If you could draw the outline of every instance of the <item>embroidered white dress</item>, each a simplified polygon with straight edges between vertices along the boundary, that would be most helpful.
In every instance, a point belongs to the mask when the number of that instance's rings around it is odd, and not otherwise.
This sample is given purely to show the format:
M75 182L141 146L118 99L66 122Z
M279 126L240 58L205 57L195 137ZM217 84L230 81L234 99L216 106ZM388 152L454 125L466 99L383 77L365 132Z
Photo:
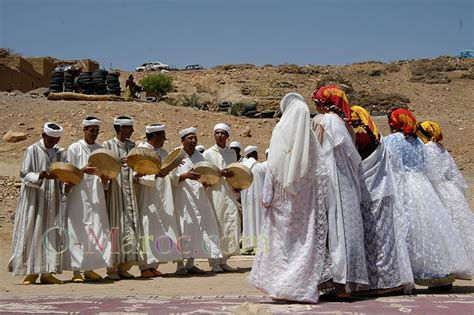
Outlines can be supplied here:
M414 279L437 279L452 275L459 277L469 277L469 261L460 235L452 221L448 212L437 195L433 187L426 176L426 154L425 147L421 140L416 137L405 137L400 131L384 137L383 142L389 155L395 175L397 187L397 201L401 203L399 206L404 214L397 218L397 222L404 230Z
M332 262L333 283L344 285L344 290L348 292L356 290L368 289L368 278L364 239L364 229L360 205L361 200L359 170L361 158L349 133L344 122L336 114L329 113L317 116L313 119L313 129L321 143L324 159L328 165L332 189L335 197L331 198L328 213L329 235L328 244Z
M474 271L474 214L470 208L466 198L467 184L461 173L457 167L455 162L447 150L441 144L433 142L427 142L425 146L427 154L427 166L426 168L428 177L439 197L448 210L454 224L459 231L471 263L470 268L472 278Z

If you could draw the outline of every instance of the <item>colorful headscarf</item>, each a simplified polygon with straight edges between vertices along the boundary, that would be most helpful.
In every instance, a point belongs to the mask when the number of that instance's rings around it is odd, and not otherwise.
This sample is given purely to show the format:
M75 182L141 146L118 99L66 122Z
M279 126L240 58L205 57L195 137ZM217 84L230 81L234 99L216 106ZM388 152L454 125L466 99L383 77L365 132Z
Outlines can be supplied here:
M396 130L402 132L406 136L412 136L416 134L417 128L416 119L412 113L408 109L402 108L398 108L391 111L388 118L390 126Z
M422 139L424 143L426 143L430 141L439 142L443 140L443 136L441 127L440 126L437 122L431 121L425 121L419 124L418 125L418 136Z
M345 118L349 121L351 120L351 111L347 97L345 93L341 88L336 85L328 85L324 86L313 92L312 99L314 101L320 101L324 106L329 107L334 106L339 112L344 114Z
M363 125L369 128L376 140L379 140L379 133L377 127L373 121L371 116L370 115L364 108L360 106L354 105L355 106L351 106L351 120L354 122L358 122Z

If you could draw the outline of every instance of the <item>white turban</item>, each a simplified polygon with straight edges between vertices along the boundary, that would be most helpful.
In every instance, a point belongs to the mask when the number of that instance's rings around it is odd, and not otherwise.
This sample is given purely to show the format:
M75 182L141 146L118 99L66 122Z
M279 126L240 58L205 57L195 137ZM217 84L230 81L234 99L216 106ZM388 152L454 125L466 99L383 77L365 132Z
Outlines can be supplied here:
M44 125L43 132L48 136L52 137L57 138L61 137L64 133L64 129L59 125L53 122L46 122ZM48 126L49 124L54 124L61 128L56 130L49 127Z
M202 145L198 145L195 147L195 151L196 150L200 152L206 150L206 148Z
M161 124L156 124L158 125L150 125L146 126L145 131L148 135L148 133L152 133L156 132L165 131L165 125Z
M224 130L230 137L231 132L230 127L227 125L223 123L219 123L214 126L214 132L219 129L222 130Z
M197 129L193 127L189 127L189 128L184 129L179 133L180 137L181 138L182 138L190 134L195 134L197 133Z
M244 150L243 153L244 151L244 155L247 155L253 152L256 152L257 150L257 146L255 146L249 145L251 146L247 146Z
M133 119L126 119L120 118L122 119L116 118L115 117L113 125L124 126L133 126L134 124L134 123Z
M99 119L92 119L88 120L84 119L82 123L83 128L84 127L93 126L100 126L101 122Z
M236 141L232 141L229 146L231 148L239 148L241 151L242 147L242 146L240 142Z

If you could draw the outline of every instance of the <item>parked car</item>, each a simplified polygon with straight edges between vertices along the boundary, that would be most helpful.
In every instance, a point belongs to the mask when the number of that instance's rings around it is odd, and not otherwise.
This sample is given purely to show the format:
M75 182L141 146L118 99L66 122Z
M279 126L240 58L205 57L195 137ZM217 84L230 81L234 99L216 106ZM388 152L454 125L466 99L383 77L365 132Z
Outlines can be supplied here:
M165 69L168 69L169 67L168 65L158 61L156 62L148 62L143 64L135 69L137 72L146 71L157 71Z
M474 50L465 50L461 51L458 55L455 56L458 58L474 58Z
M185 68L185 70L201 70L205 69L201 66L202 65L196 64L192 65L187 65Z

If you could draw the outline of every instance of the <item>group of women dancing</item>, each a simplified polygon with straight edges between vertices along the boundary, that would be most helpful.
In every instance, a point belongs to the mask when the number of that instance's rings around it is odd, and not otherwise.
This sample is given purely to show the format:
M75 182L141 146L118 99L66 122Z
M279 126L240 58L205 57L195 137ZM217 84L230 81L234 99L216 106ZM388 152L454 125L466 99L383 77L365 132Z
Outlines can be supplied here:
M309 109L302 96L296 93L288 93L281 102L282 117L274 129L270 143L263 197L265 210L262 229L265 237L259 245L249 280L250 284L277 299L317 303L321 292L336 298L346 299L355 294L383 294L389 292L412 293L416 284L435 290L449 290L456 279L471 279L474 272L474 216L466 200L466 183L451 156L441 143L443 137L440 125L432 121L417 122L411 111L405 108L393 108L387 113L391 134L382 137L369 113L360 106L350 106L345 92L335 84L318 88L311 97L320 113L311 120Z

